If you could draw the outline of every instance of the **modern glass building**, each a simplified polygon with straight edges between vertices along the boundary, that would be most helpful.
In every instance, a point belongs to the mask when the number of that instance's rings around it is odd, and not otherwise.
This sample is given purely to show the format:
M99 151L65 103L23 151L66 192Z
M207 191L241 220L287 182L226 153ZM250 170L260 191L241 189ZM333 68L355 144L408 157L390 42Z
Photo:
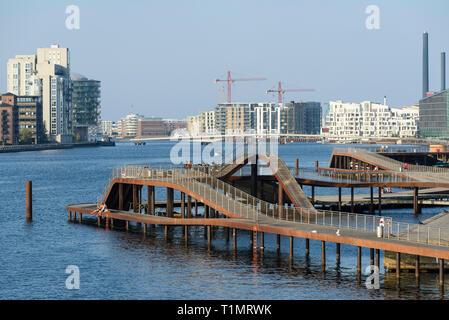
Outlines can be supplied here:
M425 138L429 137L440 138L449 138L449 91L447 89L427 97L419 101L419 136Z
M79 74L72 73L71 78L73 83L72 100L72 111L73 109L72 124L75 138L82 140L87 140L88 131L88 127L97 126L100 119L100 100L101 94L100 90L101 82L96 80L91 80Z

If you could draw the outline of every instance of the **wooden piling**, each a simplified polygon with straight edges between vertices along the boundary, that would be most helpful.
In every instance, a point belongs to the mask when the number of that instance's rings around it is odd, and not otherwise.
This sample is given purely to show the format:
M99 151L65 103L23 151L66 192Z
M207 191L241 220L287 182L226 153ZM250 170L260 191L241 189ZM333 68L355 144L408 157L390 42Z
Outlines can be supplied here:
M322 268L325 268L326 260L326 256L325 245L326 245L325 241L321 241L321 262Z
M280 245L281 235L279 234L277 234L277 242L276 246L278 251L280 250Z
M309 256L310 252L310 241L307 237L305 240L305 252L306 256Z
M357 248L357 272L360 276L361 271L362 257L362 249L359 245Z
M336 243L336 258L337 264L340 264L341 257L340 254L340 245L341 247L340 243Z
M290 259L293 259L293 251L294 241L294 237L292 236L290 236L290 250L289 255Z
M444 287L444 259L439 259L439 281L440 287Z
M419 279L420 273L420 257L421 256L417 255L415 257L415 278L418 279Z
M378 187L378 215L381 216L382 208L381 200L382 198L382 188L380 187Z
M32 181L26 181L26 220L30 222L31 220L32 222Z
M236 250L237 248L237 232L236 228L234 228L232 229L233 243L233 249Z

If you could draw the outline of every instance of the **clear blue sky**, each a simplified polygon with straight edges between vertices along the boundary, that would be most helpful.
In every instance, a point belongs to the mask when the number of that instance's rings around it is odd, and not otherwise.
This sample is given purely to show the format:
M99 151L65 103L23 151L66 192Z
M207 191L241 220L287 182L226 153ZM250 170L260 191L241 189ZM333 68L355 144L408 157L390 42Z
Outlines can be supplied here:
M440 51L449 52L449 0L418 1L334 0L246 0L96 1L15 0L0 2L0 92L6 92L6 60L18 54L33 54L37 48L56 43L71 50L72 71L102 81L102 119L116 120L131 111L148 116L181 118L215 107L218 101L217 85L212 82L217 77L224 78L228 69L237 77L266 77L267 81L239 82L233 85L233 101L274 101L276 97L265 93L265 89L274 88L279 80L284 82L284 88L315 88L315 92L286 94L286 100L320 101L339 100L355 102L366 100L382 101L384 94L393 106L409 105L417 102L421 94L422 32L429 31L430 88L438 91L440 87ZM68 30L65 26L65 7L72 4L80 7L80 30ZM365 7L376 4L380 9L380 30L367 30Z

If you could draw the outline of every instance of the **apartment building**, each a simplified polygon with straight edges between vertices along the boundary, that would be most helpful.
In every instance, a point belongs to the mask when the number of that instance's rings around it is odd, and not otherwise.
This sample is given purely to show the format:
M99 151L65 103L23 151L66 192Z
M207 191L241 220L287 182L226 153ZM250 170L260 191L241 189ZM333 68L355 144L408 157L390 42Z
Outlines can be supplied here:
M122 119L121 120L121 137L125 137L129 138L136 137L138 132L138 120L144 118L143 116L136 114L132 113L127 115Z
M385 102L383 104L367 101L359 103L345 103L341 101L331 101L329 104L329 112L326 121L326 136L330 139L344 141L362 138L412 137L416 136L418 128L419 110L416 106L410 107L404 107L400 109L390 107Z
M18 144L18 137L19 133L18 124L18 110L16 105L17 101L17 96L13 94L9 93L8 94L2 95L0 105L0 144Z
M43 121L46 132L51 140L59 142L71 142L72 138L72 83L70 79L70 53L68 48L60 48L59 45L51 45L50 48L38 48L36 55L18 55L13 58L8 60L7 69L7 87L8 91L19 96L42 96L42 105Z

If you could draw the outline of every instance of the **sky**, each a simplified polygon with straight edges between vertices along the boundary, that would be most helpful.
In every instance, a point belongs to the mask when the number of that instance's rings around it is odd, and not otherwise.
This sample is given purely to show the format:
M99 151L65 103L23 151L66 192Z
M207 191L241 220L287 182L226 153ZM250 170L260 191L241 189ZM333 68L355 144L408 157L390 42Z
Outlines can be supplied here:
M36 54L36 48L58 44L71 50L71 70L101 82L101 116L103 120L117 120L131 112L142 114L147 117L184 118L204 110L213 110L219 101L222 83L214 84L214 79L225 79L228 69L235 78L264 78L268 80L235 82L232 86L232 102L254 102L277 101L277 95L265 93L267 89L276 89L278 81L282 81L284 89L312 88L314 92L291 92L285 94L285 101L318 101L324 103L334 100L349 102L374 101L382 102L385 95L393 107L416 104L422 93L422 33L427 30L429 37L430 90L440 90L440 52L446 51L449 58L449 0L418 1L414 0L206 0L113 1L16 0L0 2L0 92L6 92L6 61L18 54ZM79 29L67 29L66 24L66 8L69 4L79 7ZM366 28L366 20L372 18L372 12L366 13L366 8L372 4L379 8L379 29Z

